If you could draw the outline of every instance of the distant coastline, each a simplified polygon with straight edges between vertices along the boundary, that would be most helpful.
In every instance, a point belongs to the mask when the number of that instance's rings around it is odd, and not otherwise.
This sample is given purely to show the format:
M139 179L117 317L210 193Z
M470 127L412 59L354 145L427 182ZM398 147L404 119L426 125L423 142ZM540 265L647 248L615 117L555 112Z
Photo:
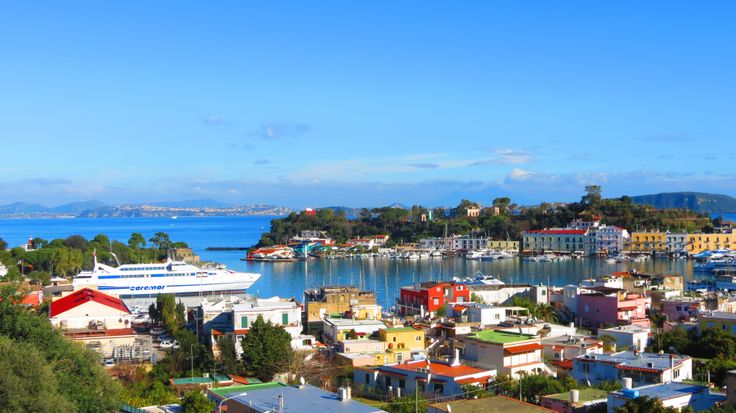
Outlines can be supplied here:
M192 217L239 216L284 216L293 211L287 207L259 204L229 207L169 207L150 205L145 205L110 207L108 206L74 212L63 212L41 211L0 213L0 219L61 219L84 218L167 218Z

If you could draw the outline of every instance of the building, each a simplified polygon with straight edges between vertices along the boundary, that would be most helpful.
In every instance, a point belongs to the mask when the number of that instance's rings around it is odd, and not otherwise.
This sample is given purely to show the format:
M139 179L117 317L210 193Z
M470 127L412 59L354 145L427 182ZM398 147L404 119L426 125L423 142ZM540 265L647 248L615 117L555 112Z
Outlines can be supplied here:
M582 229L547 229L539 230L527 231L523 233L522 246L522 252L526 254L545 253L585 253L589 254L593 252L593 243L594 239L590 236L588 230Z
M626 229L615 226L604 226L597 226L590 230L590 236L593 237L593 253L602 254L617 254L623 252L624 248L630 237L629 233Z
M479 237L464 236L460 237L455 237L451 239L452 243L451 250L471 251L489 248L488 247L489 239L486 237Z
M667 252L672 255L682 255L687 253L688 233L669 233L669 232L665 234L665 248Z
M497 325L506 321L507 313L507 307L498 307L485 304L468 303L466 306L467 310L466 314L468 322L478 323L481 328L492 325Z
M628 247L628 251L633 253L648 254L659 252L663 253L667 252L667 238L665 232L632 232L630 242Z
M704 386L676 382L653 384L640 387L630 387L625 380L624 389L620 391L609 392L607 399L607 413L614 413L616 409L625 405L627 401L640 397L647 397L660 400L664 408L673 408L678 411L689 406L696 412L707 410L726 399L723 395L711 394L708 388Z
M397 303L399 314L404 315L424 316L427 314L433 315L439 308L443 307L448 303L461 303L470 301L470 292L467 285L459 283L449 282L424 282L411 287L402 287L400 291L400 296Z
M314 289L304 290L304 323L307 327L307 331L313 334L320 334L323 325L322 320L327 316L342 316L353 312L356 306L377 306L378 310L371 313L380 317L381 312L379 307L376 303L376 296L374 291L363 291L355 286L327 286Z
M386 413L379 409L352 399L351 390L345 387L337 394L329 392L308 384L297 386L288 386L277 383L252 384L251 385L226 387L208 390L207 396L209 400L218 404L227 398L222 409L228 413L285 413L318 412L365 413Z
M468 285L471 295L475 295L481 299L486 304L500 306L511 303L513 301L513 297L518 295L527 297L531 296L532 285L528 284L500 284L496 285L473 284Z
M736 335L736 314L717 311L701 314L698 321L700 331L710 328L718 329L727 332L732 335Z
M649 338L651 334L650 328L636 325L623 325L625 326L620 326L602 329L598 329L598 337L609 336L613 337L616 345L616 349L620 351L625 350L629 350L643 352L648 344Z
M428 413L477 413L481 412L494 413L550 413L554 411L515 399L503 396L495 396L486 398L459 400L444 402L439 402L428 406Z
M714 233L702 234L688 234L687 239L687 244L686 249L688 254L693 255L706 251L709 251L725 249L736 249L736 234L732 233Z
M682 297L663 301L661 305L661 311L666 316L668 321L691 321L698 318L699 314L707 310L706 301L700 298L688 297Z
M325 318L323 321L323 336L325 343L329 345L336 344L340 341L362 338L367 338L372 336L380 330L386 329L386 325L381 320L360 320L341 318Z
M95 290L84 288L51 302L49 313L49 320L52 326L60 329L65 336L79 342L88 348L96 351L104 357L112 357L118 360L141 360L150 357L151 345L150 336L138 336L131 326L133 317L129 309L122 300Z
M600 411L600 406L607 404L608 392L606 391L594 388L584 388L579 390L575 389L559 394L554 394L541 397L540 402L541 406L559 413L584 413L590 410L596 411Z
M546 338L541 341L543 348L543 355L551 360L553 364L569 369L572 365L571 360L578 356L588 354L603 354L603 341L594 337L567 335L549 338Z
M497 376L495 370L486 370L460 364L457 355L452 363L439 362L426 360L372 367L359 367L354 370L354 382L356 386L363 386L374 391L391 394L396 397L414 393L418 391L425 395L436 397L446 397L459 395L464 393L463 386L474 385L484 388Z
M292 336L292 348L297 349L312 348L316 341L315 337L303 335L302 314L301 306L295 300L273 297L268 299L242 300L221 300L213 303L203 302L196 310L196 319L201 336L211 345L215 355L219 355L219 340L226 339L236 342L235 350L238 355L242 354L241 340L248 332L252 324L261 316L265 321L284 328Z
M465 359L471 362L476 366L496 370L499 374L517 377L521 371L531 374L536 374L549 371L543 360L541 339L537 336L494 330L483 330L466 335L462 341L463 354Z
M328 236L326 231L312 230L304 230L299 234L301 235L290 238L288 242L290 244L299 244L312 243L321 245L326 246L335 246L335 240ZM307 214L310 215L315 215L313 214Z
M425 334L424 330L411 327L394 327L379 330L379 339L386 344L387 351L397 353L408 353L425 351ZM399 359L399 362L404 361Z
M679 382L692 379L692 357L672 354L643 353L636 351L625 351L608 354L591 354L576 357L573 361L573 367L571 375L577 382L594 385L606 381L618 381L625 377L631 378L636 386L660 383L667 383L672 381Z
M596 329L612 326L633 324L649 328L650 322L647 316L647 311L651 305L652 298L614 288L603 287L586 288L587 292L577 295L577 319L580 326Z
M487 244L487 248L495 250L508 251L512 251L517 252L519 251L521 242L517 240L516 241L512 240L488 240Z

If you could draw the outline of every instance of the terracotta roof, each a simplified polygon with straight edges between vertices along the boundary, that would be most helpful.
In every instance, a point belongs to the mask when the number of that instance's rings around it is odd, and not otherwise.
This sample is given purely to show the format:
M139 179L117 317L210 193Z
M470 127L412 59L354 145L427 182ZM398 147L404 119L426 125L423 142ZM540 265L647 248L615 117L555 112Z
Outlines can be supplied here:
M25 296L21 302L22 305L28 305L33 307L36 308L40 305L43 299L43 293L40 291L35 291L37 292L32 292Z
M488 382L490 379L490 377L482 377L478 378L467 378L454 381L458 384L463 385L467 384L484 383Z
M517 354L524 353L536 350L542 349L544 347L539 343L532 343L530 344L526 344L517 346L509 347L504 348L504 351L511 354Z
M130 314L130 311L123 301L118 298L88 288L84 288L69 295L52 302L50 309L50 317L54 317L81 305L93 301L123 312Z
M451 366L447 364L436 362L430 363L427 365L426 361L422 361L418 362L412 362L403 364L391 365L390 367L392 368L410 371L416 371L417 368L424 367L429 367L430 371L434 375L440 375L450 377L458 377L475 374L487 372L487 370L472 367L464 365L455 366Z

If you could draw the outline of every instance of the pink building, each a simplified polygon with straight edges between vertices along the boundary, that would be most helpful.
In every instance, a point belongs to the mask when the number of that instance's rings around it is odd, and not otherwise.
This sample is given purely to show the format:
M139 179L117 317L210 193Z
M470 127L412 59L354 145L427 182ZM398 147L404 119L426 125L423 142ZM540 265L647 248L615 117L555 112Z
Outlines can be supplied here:
M585 288L590 292L578 295L577 315L580 326L596 329L602 327L622 325L636 325L648 328L650 324L646 311L651 308L651 298L628 292L620 289L607 287Z
M682 297L670 300L666 300L662 302L662 311L667 317L667 321L690 321L694 318L697 318L700 313L707 310L705 300L687 297Z

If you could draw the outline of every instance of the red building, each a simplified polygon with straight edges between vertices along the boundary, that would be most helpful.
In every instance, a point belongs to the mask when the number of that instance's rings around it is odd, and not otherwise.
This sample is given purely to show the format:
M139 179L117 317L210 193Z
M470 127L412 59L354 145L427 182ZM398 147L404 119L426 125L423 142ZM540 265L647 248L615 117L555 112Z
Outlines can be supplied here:
M450 302L466 302L470 301L470 292L467 285L449 282L427 282L425 283L420 283L412 287L405 287L401 288L400 295L397 305L400 315L418 315L422 316L427 313L434 313L441 307Z

